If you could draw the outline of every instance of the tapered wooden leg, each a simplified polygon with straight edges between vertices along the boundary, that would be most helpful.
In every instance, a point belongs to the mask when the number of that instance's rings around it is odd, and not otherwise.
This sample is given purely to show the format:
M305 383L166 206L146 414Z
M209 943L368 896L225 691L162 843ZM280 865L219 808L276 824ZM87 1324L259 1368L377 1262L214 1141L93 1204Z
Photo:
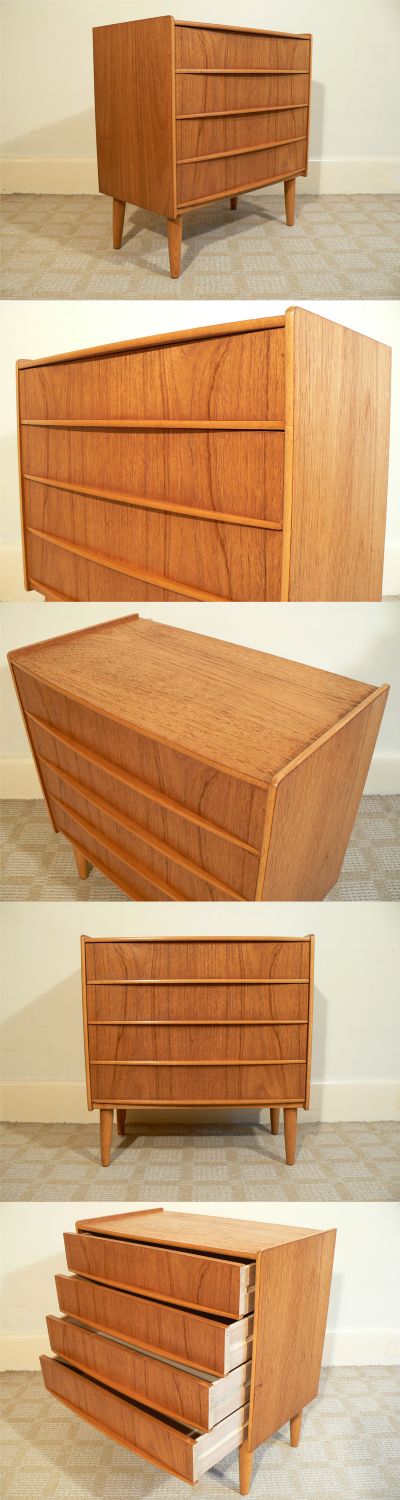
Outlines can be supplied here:
M276 1135L279 1133L280 1113L280 1109L276 1107L270 1107L270 1115L271 1131L272 1135Z
M240 1487L240 1495L248 1495L251 1483L253 1463L253 1452L250 1452L247 1441L244 1441L239 1448L239 1465Z
M284 182L285 202L286 222L289 227L293 226L295 214L295 201L296 179L294 178Z
M117 199L113 199L113 247L118 250L121 246L123 232L126 203Z
M100 1111L100 1138L101 1160L103 1167L107 1167L110 1163L113 1122L113 1108L102 1108Z
M286 1161L288 1165L293 1165L295 1161L296 1149L297 1119L297 1108L284 1108L284 1127L285 1141Z
M182 218L175 220L167 220L168 245L170 269L171 277L175 279L179 277L181 264L182 226Z
M117 1131L119 1136L124 1137L125 1133L126 1109L117 1109Z
M301 1411L290 1420L290 1442L292 1447L297 1447L299 1443L301 1430L302 1416L302 1411Z
M73 845L73 850L79 876L83 880L87 878L90 872L91 867L90 863L77 847Z
M235 210L237 208L238 196L234 196L230 198L230 204L231 210Z

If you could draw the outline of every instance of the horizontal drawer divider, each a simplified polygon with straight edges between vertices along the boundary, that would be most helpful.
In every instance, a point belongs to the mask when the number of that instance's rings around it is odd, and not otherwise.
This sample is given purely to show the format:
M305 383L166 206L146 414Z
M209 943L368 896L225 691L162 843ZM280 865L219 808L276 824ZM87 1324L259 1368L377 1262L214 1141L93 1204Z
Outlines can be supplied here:
M73 778L56 769L60 779L65 781L84 795L89 803L97 807L108 817L175 864L181 866L199 879L220 889L234 900L243 899L228 884L197 865L187 857L174 850L166 843L150 833L118 810L114 810L112 806L80 784ZM50 791L51 800L61 806L66 813L88 830L98 842L106 844L106 836L94 827L59 797ZM122 861L130 863L130 857L110 840L109 845ZM153 884L160 884L161 889L170 889L161 877L151 874L147 876ZM184 899L176 892L176 900Z
M264 1027L301 1026L307 1027L308 1020L280 1020L266 1020L262 1016L258 1019L251 1021L241 1019L236 1021L221 1022L214 1019L198 1021L194 1020L183 1021L157 1020L146 1020L136 1019L132 1021L126 1021L126 1019L88 1022L89 1028L117 1026L130 1027L136 1030L145 1026L161 1028L170 1027L191 1027L203 1027L220 1026L227 1030L231 1027L256 1027L260 1025ZM91 983L90 979L87 983Z
M258 114L262 115L270 113L287 112L293 112L299 109L308 109L308 102L306 101L302 104L264 105L238 108L233 108L221 110L202 111L198 111L188 114L176 114L176 120L182 122L197 119L226 118Z
M58 548L68 553L130 578L143 581L173 593L182 594L194 600L218 602L225 602L223 596L207 593L183 583L179 583L160 575L154 574L144 569L129 567L121 561L112 559L91 549L66 540L46 531L27 525L26 533L38 538L47 544Z
M248 155L258 151L271 150L284 145L293 144L307 139L306 135L302 135L271 142L262 142L258 144L229 149L185 158L181 158L177 160L177 166L186 166L193 163L212 161L224 158L228 158Z
M267 177L254 181L239 185L235 184L230 187L213 194L208 194L202 197L179 202L178 206L178 210L189 209L214 201L222 200L233 195L237 196L283 180L288 181L295 178L300 175L304 175L303 168L287 174L282 172L275 176ZM284 423L280 424L284 429Z
M40 418L22 419L21 426L41 428L89 429L94 430L108 429L186 431L207 431L242 430L246 431L283 430L285 425L284 420L253 420L235 419L230 420L158 419L112 418L76 418Z
M144 497L125 494L123 492L76 484L64 481L26 473L22 477L29 482L41 484L48 488L56 489L77 495L103 499L115 503L139 509L146 509L169 514L233 525L244 526L259 529L282 531L282 523L253 517L183 505L169 501L159 501Z
M107 977L106 979L88 979L88 983L94 986L102 987L111 985L124 987L131 986L182 986L186 987L203 985L210 986L242 986L246 988L253 986L260 988L270 987L278 985L309 985L309 979L298 979L291 977L287 979L251 980L244 978L215 978L211 977L203 978L148 978L144 979L114 978Z
M309 69L273 68L191 68L175 68L176 76L196 74L194 75L219 76L261 76L308 76Z
M88 821L73 811L60 799L51 794L51 800L58 805L79 828L83 828L90 836L95 844L106 849L123 864L156 888L162 890L168 898L178 902L184 901L187 899L159 876L150 871L146 867L135 861L112 840L103 834L99 834ZM79 845L73 834L68 833L64 836L69 838L71 843L76 843L87 860L94 863L109 879L114 879L121 884L121 888L126 889L128 895L133 895L135 899L152 899L139 897L120 881L120 877L111 872L104 863L100 864L100 860L92 855L83 845Z
M43 593L44 591L50 600L65 602L74 602L71 597L63 593L58 592L42 581L37 580L31 575L29 575L29 587Z
M252 1060L229 1058L220 1060L214 1059L208 1059L204 1060L198 1059L180 1061L173 1058L166 1060L144 1060L135 1058L122 1060L118 1058L110 1059L97 1058L90 1058L90 1065L106 1067L128 1067L143 1068L154 1067L158 1068L169 1067L182 1067L187 1068L191 1066L208 1068L213 1067L272 1067L307 1065L304 1058L289 1058L267 1059L261 1058Z
M26 711L26 718L58 742L63 744L75 754L114 779L138 792L149 800L158 804L175 815L182 817L202 829L250 853L258 856L260 852L256 847L241 840L236 836L180 804L157 789L150 786L137 777L83 745L72 736L60 730L31 712ZM42 758L55 771L60 775L60 768L44 756Z

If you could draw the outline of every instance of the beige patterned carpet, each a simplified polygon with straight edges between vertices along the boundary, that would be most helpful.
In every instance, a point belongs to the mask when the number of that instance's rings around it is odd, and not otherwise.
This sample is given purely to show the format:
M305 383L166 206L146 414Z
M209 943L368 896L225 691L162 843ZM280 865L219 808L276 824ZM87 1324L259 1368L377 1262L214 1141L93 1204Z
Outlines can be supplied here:
M398 1478L400 1415L400 1376L395 1367L324 1368L321 1377L319 1397L305 1411L299 1449L291 1449L286 1426L255 1453L251 1500L345 1500L398 1500ZM3 1406L3 1500L134 1500L178 1500L190 1492L182 1484L91 1428L46 1393L39 1373L13 1372L2 1376ZM201 1479L195 1492L201 1500L226 1500L239 1494L237 1454L233 1454L219 1463ZM47 1347L44 1329L43 1350Z
M179 281L170 280L165 220L128 206L122 250L114 252L111 245L111 201L101 196L13 195L2 199L3 231L3 263L2 296L11 299L181 299L287 298L289 287L291 300L313 298L394 299L400 295L398 244L400 200L396 195L298 195L295 225L289 230L285 223L283 186L279 191L268 189L238 199L238 210L232 214L228 202L201 208L185 217L183 232L182 271Z
M400 1125L391 1122L305 1123L304 1114L299 1110L297 1158L294 1168L286 1167L282 1122L278 1138L270 1135L268 1112L263 1113L263 1124L182 1126L174 1125L133 1126L121 1140L114 1125L111 1164L106 1170L100 1164L98 1111L90 1124L10 1124L1 1126L3 1164L1 1197L5 1201L134 1201L238 1201L396 1201L400 1195Z
M7 901L42 900L127 900L123 893L93 868L87 880L81 881L77 873L73 853L66 839L54 835L44 803L37 799L30 801L4 801L1 805L3 856L2 899ZM340 901L355 900L396 900L400 898L400 796L371 796L363 798L339 880L327 899Z

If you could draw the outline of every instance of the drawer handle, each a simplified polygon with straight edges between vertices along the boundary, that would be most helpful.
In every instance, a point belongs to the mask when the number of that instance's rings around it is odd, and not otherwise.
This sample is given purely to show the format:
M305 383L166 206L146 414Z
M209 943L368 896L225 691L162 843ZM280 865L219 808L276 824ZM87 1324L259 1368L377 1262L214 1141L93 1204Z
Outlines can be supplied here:
M165 500L159 501L145 497L129 495L123 492L104 489L94 486L81 486L65 481L24 473L22 478L31 483L36 483L51 489L56 489L77 495L107 500L113 503L164 513L225 524L251 527L258 529L282 531L282 522L270 521L266 519L185 505ZM54 597L68 597L58 595Z

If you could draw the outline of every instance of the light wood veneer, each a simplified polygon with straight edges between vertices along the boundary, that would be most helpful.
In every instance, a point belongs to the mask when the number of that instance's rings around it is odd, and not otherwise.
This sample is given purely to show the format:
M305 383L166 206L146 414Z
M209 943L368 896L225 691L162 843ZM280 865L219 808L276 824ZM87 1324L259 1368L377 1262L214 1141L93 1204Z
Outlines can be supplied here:
M239 1448L240 1493L249 1493L254 1449L289 1421L292 1447L299 1443L302 1408L317 1396L334 1255L335 1230L317 1231L154 1210L78 1221L75 1235L65 1235L69 1265L72 1247L82 1248L84 1275L55 1277L61 1316L46 1319L53 1356L40 1359L47 1390L92 1426L159 1467L193 1484L225 1455ZM199 1310L197 1296L204 1274L210 1290L225 1299L245 1284L254 1283L255 1314L242 1314L234 1321ZM123 1260L125 1286L136 1286L152 1262L155 1278L150 1302L140 1293L116 1289ZM173 1303L164 1281L164 1256L175 1295L187 1292L186 1262L192 1263L192 1310Z
M390 352L385 346L304 309L292 308L281 318L188 331L31 362L19 361L17 374L19 439L21 460L21 513L26 585L52 598L122 600L230 599L234 600L379 599L382 591L389 444Z
M314 939L210 940L99 940L81 937L81 954L84 1039L88 1109L99 1108L102 1165L110 1165L113 1112L117 1108L119 1134L125 1134L126 1109L160 1104L174 1107L202 1105L243 1107L247 1103L271 1108L271 1130L278 1133L280 1108L284 1109L286 1157L289 1166L295 1161L297 1107L309 1108L312 1036ZM71 1268L84 1271L82 1263ZM240 1311L253 1311L249 1304Z
M9 659L32 750L54 830L63 833L75 849L80 877L85 877L93 863L134 899L213 900L322 900L338 878L366 778L388 691L330 673L133 616L110 622L11 652ZM301 1086L301 1067L294 1082ZM264 1094L264 1078L257 1085Z
M293 224L295 178L307 174L311 75L311 36L175 21L171 16L157 18L98 27L93 32L96 125L99 191L113 198L113 246L121 247L126 201L163 215L167 220L171 277L180 275L183 215L202 204L230 198L232 210L237 208L237 195L284 180L287 224Z

